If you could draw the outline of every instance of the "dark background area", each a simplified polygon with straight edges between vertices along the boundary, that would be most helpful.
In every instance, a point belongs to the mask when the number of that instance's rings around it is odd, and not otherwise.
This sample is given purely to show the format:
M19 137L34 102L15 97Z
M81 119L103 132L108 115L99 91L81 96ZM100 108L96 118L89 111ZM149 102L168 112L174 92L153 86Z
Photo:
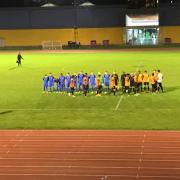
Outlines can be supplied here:
M21 8L17 7L12 9L13 8L0 8L0 29L33 29L68 28L90 28L97 27L95 28L104 27L126 27L125 20L126 14L133 14L137 15L148 14L159 14L159 18L160 26L180 26L180 7L163 7L151 9L142 8L140 9L130 9L119 6L102 6L84 7L80 7L66 6L64 7L48 8L32 7L34 8L27 7Z
M160 3L158 8L155 6L158 5L153 3L158 1L156 0L88 0L97 5L90 7L82 7L78 5L82 3L87 1L85 0L0 0L1 7L0 8L0 29L32 29L65 28L73 28L114 27L126 27L125 20L126 14L159 14L159 18L160 26L180 26L180 6L178 6L178 2L180 2L180 0L159 0ZM43 4L49 2L59 5L56 7L47 7L45 8L39 7ZM154 5L149 7L147 4Z
M67 6L67 5L71 6L78 5L82 3L87 1L91 2L96 5L125 5L130 8L134 8L149 7L149 6L153 7L157 7L166 4L164 5L171 6L175 6L179 4L180 2L180 0L140 0L0 0L0 7L37 7L42 5L48 2L61 6ZM158 2L160 3L157 3Z

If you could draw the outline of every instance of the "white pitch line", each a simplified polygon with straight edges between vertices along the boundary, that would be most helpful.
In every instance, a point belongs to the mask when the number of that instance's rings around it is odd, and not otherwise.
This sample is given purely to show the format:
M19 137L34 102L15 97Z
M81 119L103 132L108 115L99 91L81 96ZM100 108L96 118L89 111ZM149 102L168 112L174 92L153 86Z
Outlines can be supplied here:
M137 67L136 70L136 72L139 71L141 66L142 66L142 62L140 62Z
M122 95L121 95L119 100L115 108L115 111L117 111L122 101L124 96Z

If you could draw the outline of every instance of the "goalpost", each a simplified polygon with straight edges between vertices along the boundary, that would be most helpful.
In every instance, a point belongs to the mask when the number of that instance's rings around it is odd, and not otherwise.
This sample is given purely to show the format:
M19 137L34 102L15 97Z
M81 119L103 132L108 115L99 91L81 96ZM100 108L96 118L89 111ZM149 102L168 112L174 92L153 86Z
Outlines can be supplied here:
M46 41L42 41L42 49L45 50L62 50L62 45L61 41L55 41L50 40Z

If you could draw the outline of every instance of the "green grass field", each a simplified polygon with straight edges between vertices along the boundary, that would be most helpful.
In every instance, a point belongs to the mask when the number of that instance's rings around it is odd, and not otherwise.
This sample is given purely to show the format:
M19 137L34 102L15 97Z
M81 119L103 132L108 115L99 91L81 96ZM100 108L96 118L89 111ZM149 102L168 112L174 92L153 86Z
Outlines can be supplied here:
M167 49L167 51L117 52L105 53L75 53L53 54L43 54L28 52L22 53L24 59L22 67L17 68L15 62L17 53L0 53L0 129L172 129L170 130L180 129L180 56L180 52ZM100 71L102 74L107 69L110 73L115 71L120 75L122 71L131 72L135 72L139 67L141 71L147 69L150 73L154 69L160 69L164 75L164 81L165 93L156 95L148 94L142 94L138 97L132 96L125 96L120 100L121 96L119 92L115 98L113 95L109 96L96 97L95 95L90 95L86 98L82 95L78 95L74 98L54 93L52 94L42 94L43 84L42 78L45 73L51 72L57 77L60 72L65 73L69 72L72 73L82 70L89 73L92 71L96 73ZM120 103L117 110L115 110L119 101Z

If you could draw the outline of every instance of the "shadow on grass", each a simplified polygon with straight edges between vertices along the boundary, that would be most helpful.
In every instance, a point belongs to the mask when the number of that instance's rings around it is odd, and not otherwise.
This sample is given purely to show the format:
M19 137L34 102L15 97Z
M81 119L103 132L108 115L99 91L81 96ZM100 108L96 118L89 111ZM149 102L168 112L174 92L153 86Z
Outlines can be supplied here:
M18 68L17 66L15 67L10 68L7 70L14 70Z
M180 89L180 86L174 86L172 87L164 87L165 92L167 93L175 91Z
M9 114L7 113L12 113L14 111L11 110L6 111L0 112L0 115Z

